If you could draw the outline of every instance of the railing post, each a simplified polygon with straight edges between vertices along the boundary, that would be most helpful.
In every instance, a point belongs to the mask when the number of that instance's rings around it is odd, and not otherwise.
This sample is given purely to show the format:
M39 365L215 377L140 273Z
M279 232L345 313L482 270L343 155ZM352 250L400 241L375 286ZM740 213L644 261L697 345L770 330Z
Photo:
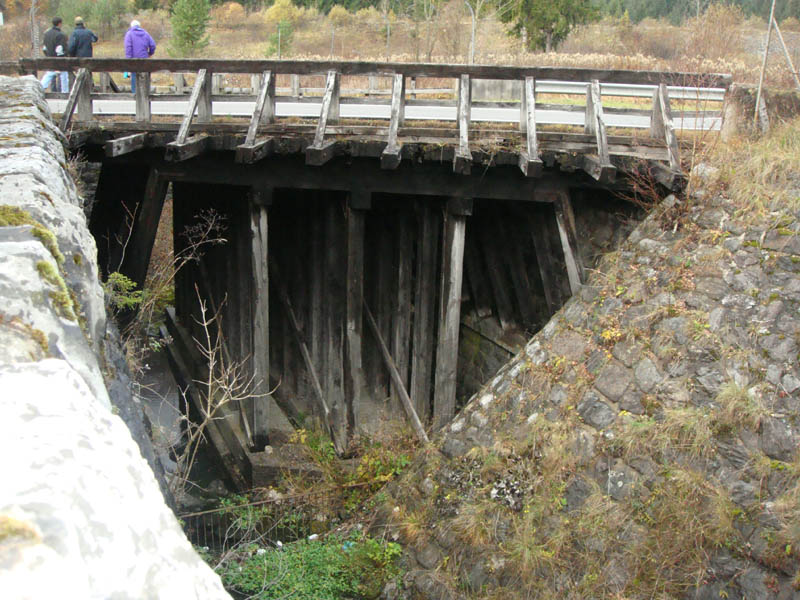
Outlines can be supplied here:
M151 122L151 116L150 85L151 74L147 72L133 74L136 78L135 100L136 106L136 122Z
M77 112L78 120L81 121L87 122L92 120L93 109L91 95L93 85L92 72L87 70L86 81L80 89L78 93L77 102Z

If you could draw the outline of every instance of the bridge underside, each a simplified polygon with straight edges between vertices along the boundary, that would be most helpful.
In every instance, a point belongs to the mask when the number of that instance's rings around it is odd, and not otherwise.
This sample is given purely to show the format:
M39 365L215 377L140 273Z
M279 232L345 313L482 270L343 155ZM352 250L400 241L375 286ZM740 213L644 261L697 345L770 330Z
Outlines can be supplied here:
M98 241L100 263L143 284L162 207L171 182L175 256L187 254L211 218L223 225L208 236L224 238L225 243L207 244L176 274L174 319L169 320L176 371L191 394L204 395L189 382L209 379L208 364L193 340L205 340L204 315L220 314L208 330L223 337L217 360L229 367L240 366L240 380L253 380L256 395L225 407L211 437L240 487L263 483L266 471L256 452L281 439L294 426L318 423L329 431L339 452L360 432L374 432L389 422L419 419L425 429L439 427L453 417L459 399L466 399L538 329L580 285L583 276L581 236L576 226L572 198L598 203L610 203L611 193L589 177L547 169L540 178L525 178L515 166L492 166L468 175L454 173L449 163L404 161L397 169L385 171L374 158L338 157L319 167L307 167L302 154L276 155L251 165L236 163L232 152L217 151L184 161L167 161L159 149L145 149L115 158L101 157L100 148L87 143L82 151L103 163L90 226Z

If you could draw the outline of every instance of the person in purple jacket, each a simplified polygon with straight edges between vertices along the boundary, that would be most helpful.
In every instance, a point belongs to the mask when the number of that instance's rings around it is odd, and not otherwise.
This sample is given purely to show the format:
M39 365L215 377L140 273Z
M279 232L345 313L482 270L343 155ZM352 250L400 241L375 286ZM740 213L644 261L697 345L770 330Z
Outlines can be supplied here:
M156 45L153 39L147 31L142 28L139 20L133 20L130 24L130 29L126 32L124 40L125 54L126 58L148 58L153 55L156 49ZM136 74L131 72L131 91L135 93L135 88Z

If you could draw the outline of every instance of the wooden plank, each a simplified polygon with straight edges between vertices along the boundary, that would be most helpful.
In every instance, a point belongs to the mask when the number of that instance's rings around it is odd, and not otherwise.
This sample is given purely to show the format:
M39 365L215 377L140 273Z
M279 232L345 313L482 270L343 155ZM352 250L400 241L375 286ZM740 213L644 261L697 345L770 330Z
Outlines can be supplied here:
M191 124L198 106L199 99L207 80L207 70L201 69L197 74L195 81L186 110L176 137L175 144L179 146L184 144L188 136Z
M181 162L202 154L208 148L211 137L204 133L200 133L187 138L183 143L173 142L166 145L165 160L173 162Z
M348 202L346 217L347 240L346 309L346 350L345 373L346 394L352 410L353 425L357 428L363 424L361 413L363 403L368 401L363 369L362 352L363 337L364 275L364 255L365 213Z
M309 351L302 334L284 283L281 277L276 261L271 255L268 259L269 267L269 275L274 281L294 334L295 340L299 348L310 379L314 393L320 408L323 421L338 453L342 453L344 449L343 441L336 438L331 420L331 414Z
M486 318L492 314L492 308L491 293L488 288L486 277L478 252L478 241L475 228L471 228L468 232L465 244L465 256L466 278L470 290L475 312L478 318Z
M202 86L197 104L197 123L206 123L211 122L213 115L213 108L212 87L211 83L212 79L212 74L207 70L201 69L197 75L197 79L203 78ZM195 85L198 84L196 80Z
M596 137L597 156L589 155L584 156L584 169L595 179L603 183L608 183L614 180L616 173L616 167L611 164L605 123L599 81L595 79L591 81L587 87L585 127L585 132Z
M150 169L145 187L144 195L136 213L133 227L124 252L124 258L119 270L137 284L137 289L143 289L148 269L158 227L169 182L161 176L158 170Z
M488 225L485 219L483 224L478 224L482 253L485 260L487 272L493 294L497 317L503 330L511 330L514 326L514 311L505 275L505 262L497 249L497 241Z
M343 227L340 221L342 209L334 194L325 194L324 202L325 240L326 245L324 266L325 270L324 285L325 300L324 305L324 320L326 368L322 375L331 412L332 425L337 440L346 445L348 434L348 418L351 411L345 396L344 375L344 357L346 310L346 272Z
M459 130L459 143L454 158L453 169L455 173L464 174L470 174L472 163L472 155L469 149L469 128L471 117L471 85L469 75L461 75L459 79L459 91L457 117Z
M383 339L390 339L394 299L393 288L394 279L393 274L393 236L385 218L373 222L377 230L377 240L372 249L375 253L376 276L375 291L373 295L373 305L376 309L376 318ZM380 369L376 374L376 384L374 396L384 401L390 396L391 384L388 375L384 370ZM390 413L397 410L400 406L391 406L387 408Z
M414 303L413 346L410 393L416 412L423 421L427 421L430 414L431 381L434 349L435 307L435 283L437 267L436 259L438 240L437 219L428 202L420 202L417 247L416 280Z
M78 73L76 80L71 89L59 126L62 132L66 132L69 128L79 97L85 94L84 87L89 85L90 77L90 72L85 68L81 68Z
M263 124L269 124L274 122L275 109L274 108L275 84L275 79L270 71L267 71L262 74L262 82L257 99L254 111L251 117L245 141L245 145L251 145L255 142L259 126Z
M368 323L379 346L385 364L396 392L400 397L402 405L413 428L419 440L423 443L428 444L429 440L423 426L407 392L402 378L395 364L383 338L373 315L368 306L364 303L364 310Z
M124 155L146 147L150 133L138 133L110 140L105 143L104 148L106 156L111 158Z
M237 147L235 161L241 163L250 164L267 156L273 152L274 141L272 137L257 139L258 127L263 124L269 124L274 122L275 90L275 78L270 71L265 71L261 78L261 85L244 143Z
M529 217L531 238L535 250L537 263L547 305L551 316L559 309L563 303L553 258L553 251L547 226L541 216L537 215ZM549 208L545 206L544 211L549 212Z
M268 253L268 209L266 205L253 202L250 207L250 241L251 245L252 301L253 320L252 324L253 346L252 362L256 396L251 401L247 411L254 449L261 452L269 442L268 432L271 424L269 407L270 401L275 402L268 396L270 386L269 343L269 276Z
M509 215L494 221L496 238L500 244L507 262L511 276L514 294L517 300L517 306L519 307L522 323L530 329L536 322L536 312L533 300L535 295L528 276L527 269L521 247L517 244L513 230L514 222L509 223Z
M393 310L392 337L392 356L403 385L407 387L409 379L412 308L412 269L413 245L412 230L408 215L404 214L397 219L397 235L395 261L396 268L395 285L395 306ZM395 391L394 397L399 401L403 400L399 397L399 392Z
M340 73L331 69L328 73L326 87L322 102L318 123L313 144L306 149L306 161L308 165L319 166L328 161L332 156L332 140L326 143L324 139L325 131L328 123L334 124L338 122L339 116L339 92L341 77Z
M135 99L135 118L137 122L151 122L151 116L150 84L151 82L150 72L135 72L136 82L136 87L134 95ZM141 61L142 64L147 64L147 61Z
M308 337L313 363L316 367L318 372L324 372L325 360L324 348L323 314L324 292L323 286L324 264L324 232L322 226L322 212L319 208L318 203L314 202L309 209L310 235L311 256L308 266L310 270L309 278L309 292L310 296L309 307Z
M654 91L650 133L651 137L663 140L666 144L670 169L675 172L681 172L681 168L678 141L674 129L673 119L670 104L669 97L666 85L662 84Z
M400 164L401 158L402 144L398 143L397 137L399 127L404 123L405 97L405 79L403 75L398 74L393 77L393 83L390 114L390 123L387 144L381 155L381 167L385 169L394 169Z
M435 375L433 418L433 426L438 429L442 427L452 419L455 414L457 366L463 272L463 260L466 225L466 218L446 211L444 217L442 263L440 286L440 303Z
M404 63L353 61L277 60L206 59L169 59L151 58L145 61L120 58L40 58L36 59L22 59L12 68L28 72L54 70L88 68L95 72L143 71L196 72L202 68L219 73L260 73L266 70L281 74L312 75L337 70L343 75L384 75L401 74L411 77L457 78L464 73L474 79L505 79L522 80L528 76L541 80L575 81L582 82L595 79L608 83L688 85L698 87L728 88L732 83L732 76L727 74L654 71L639 71L589 68L468 65L460 64Z
M560 196L559 200L553 204L560 239L566 263L571 292L575 294L579 291L585 277L580 254L574 217L568 192L564 191Z
M89 71L87 82L80 87L77 100L77 117L79 121L86 122L92 120L93 112L92 97L91 97L93 82L91 71Z
M526 150L520 154L519 162L520 168L527 177L540 177L543 168L543 164L539 156L535 110L535 78L526 76L523 87L521 107L520 130L525 134L526 142Z

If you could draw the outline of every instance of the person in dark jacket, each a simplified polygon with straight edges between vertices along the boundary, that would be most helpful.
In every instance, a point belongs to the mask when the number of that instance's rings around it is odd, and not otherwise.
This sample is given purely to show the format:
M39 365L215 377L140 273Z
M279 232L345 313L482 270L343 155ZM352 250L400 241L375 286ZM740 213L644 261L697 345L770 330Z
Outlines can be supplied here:
M69 55L73 57L92 57L93 53L93 43L98 41L98 37L90 30L86 28L82 18L77 16L75 19L75 27L70 37L69 44Z
M124 42L125 54L126 58L148 58L153 55L156 49L156 45L153 39L147 31L142 28L139 20L133 20L130 25L130 29L125 33ZM135 93L136 74L131 72L131 91Z
M52 27L45 32L44 37L42 50L46 57L62 57L67 55L67 38L60 28L63 20L59 17L52 18ZM68 71L47 71L41 81L42 87L47 90L56 76L60 76L60 91L65 93L69 91L69 82Z

